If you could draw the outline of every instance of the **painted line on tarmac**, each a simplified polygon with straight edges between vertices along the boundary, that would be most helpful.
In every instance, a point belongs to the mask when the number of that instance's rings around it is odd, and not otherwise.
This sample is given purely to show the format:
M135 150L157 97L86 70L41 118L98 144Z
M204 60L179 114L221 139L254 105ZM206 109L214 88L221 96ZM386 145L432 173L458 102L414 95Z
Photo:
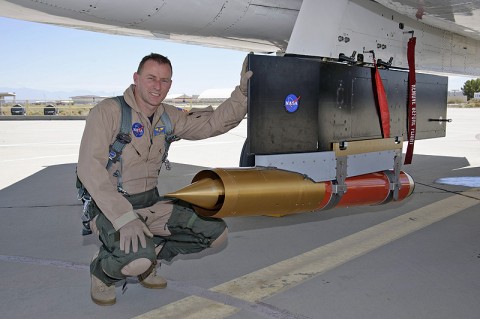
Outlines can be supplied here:
M88 265L58 260L50 260L31 257L19 256L0 255L0 261L11 262L21 263L25 264L29 264L45 266L54 266L54 267L70 269L75 270L89 270L90 266Z
M149 319L166 318L199 319L198 318L218 319L225 318L236 313L239 309L235 307L198 296L191 296L149 312L135 318ZM184 310L188 310L188 315Z
M209 291L220 294L223 298L212 296L205 297L193 295L135 317L133 319L198 318L205 318L216 319L225 318L241 310L252 311L253 305L260 305L262 300L300 284L396 240L480 203L480 189L471 189L423 207L351 235L292 258L288 259L209 289ZM252 306L242 306L229 301L228 296L233 300L243 300L251 304ZM278 318L271 315L270 318Z
M239 308L248 309L257 314L262 314L262 317L281 319L310 319L303 316L292 314L287 311L268 305L262 305L249 302L226 295L218 293L199 287L189 285L183 282L168 280L168 289L188 294L193 296L186 301L190 306L198 304L201 310L195 313L192 319L204 318L199 315L205 313L205 318L211 319L214 318L224 318L238 311ZM43 266L51 266L65 269L86 271L90 271L90 265L86 264L81 264L59 260L43 259L32 257L4 255L0 255L0 261ZM145 318L157 318L155 316L151 317L142 317ZM209 315L212 311L215 315ZM178 307L177 302L174 307ZM176 312L173 309L169 311ZM188 317L181 317L183 319Z
M33 146L37 147L54 146L79 146L81 142L60 142L62 143L56 142L42 142L40 143L26 143L8 144L4 144L0 145L0 147L29 147Z
M0 163L15 162L21 161L25 161L34 160L51 158L66 157L70 157L74 156L78 157L78 153L74 153L75 154L52 155L50 156L44 156L30 157L20 158L14 159L0 160Z
M177 144L172 144L172 149L178 148L182 148L189 147L187 148L194 147L202 147L211 145L215 145L232 144L242 142L240 141L221 141L201 142L192 142L188 141L186 142L177 142Z
M236 298L228 295L215 292L208 289L192 286L183 282L169 281L167 288L190 295L189 297L182 299L182 303L188 304L191 303L195 304L196 312L189 314L183 313L177 317L179 303L172 303L162 307L162 311L168 311L172 314L167 318L189 318L193 319L204 318L224 318L234 314L240 309L245 309L256 318L295 319L311 319L311 318L296 314L291 313L287 310L263 303L254 303ZM142 319L149 318L158 318L157 312L148 312L149 317L141 317Z

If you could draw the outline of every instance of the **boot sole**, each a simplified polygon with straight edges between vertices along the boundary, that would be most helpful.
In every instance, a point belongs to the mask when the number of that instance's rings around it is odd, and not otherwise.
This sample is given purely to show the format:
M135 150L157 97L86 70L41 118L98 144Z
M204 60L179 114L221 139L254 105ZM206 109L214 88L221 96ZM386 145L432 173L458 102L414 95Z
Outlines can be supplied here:
M91 297L92 301L96 304L102 306L107 306L114 305L116 302L116 298L114 299L109 300L105 300L95 299L92 295Z
M153 289L163 289L167 287L167 283L166 283L162 285L152 285L145 283L141 281L140 280L140 284L146 288Z

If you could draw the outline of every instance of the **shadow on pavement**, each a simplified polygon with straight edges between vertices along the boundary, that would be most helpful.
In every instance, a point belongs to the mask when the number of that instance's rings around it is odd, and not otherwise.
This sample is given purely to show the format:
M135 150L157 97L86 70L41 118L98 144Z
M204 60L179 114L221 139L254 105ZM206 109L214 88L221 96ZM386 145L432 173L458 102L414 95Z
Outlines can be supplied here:
M81 203L76 199L75 176L75 170L76 164L64 164L51 166L0 191L0 210L10 209L36 209L60 207L73 209L79 219L81 214ZM436 184L435 181L440 178L455 177L480 176L480 167L460 169L469 165L465 158L419 155L415 155L413 163L402 168L411 175L416 183L414 195L419 195L426 192L458 192L469 188L462 186ZM298 214L279 218L263 216L253 217L227 218L230 230L232 232L248 229L266 228L299 223L305 223L365 212L383 211L392 207L398 208L403 202L391 205L381 206L342 208L313 213ZM196 173L205 168L191 165L172 163L172 169L168 171L164 169L161 174L158 187L161 194L176 190L188 184ZM80 232L79 222L77 228ZM412 201L407 199L405 202Z

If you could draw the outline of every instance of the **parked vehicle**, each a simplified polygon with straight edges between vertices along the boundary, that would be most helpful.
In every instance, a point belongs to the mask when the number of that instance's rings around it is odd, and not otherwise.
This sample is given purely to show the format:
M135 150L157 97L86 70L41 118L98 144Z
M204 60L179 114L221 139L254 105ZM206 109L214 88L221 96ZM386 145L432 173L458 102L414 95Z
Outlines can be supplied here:
M57 108L53 105L52 104L48 104L44 109L44 115L58 115L58 108Z
M26 115L26 110L24 106L20 104L15 104L11 109L11 115Z

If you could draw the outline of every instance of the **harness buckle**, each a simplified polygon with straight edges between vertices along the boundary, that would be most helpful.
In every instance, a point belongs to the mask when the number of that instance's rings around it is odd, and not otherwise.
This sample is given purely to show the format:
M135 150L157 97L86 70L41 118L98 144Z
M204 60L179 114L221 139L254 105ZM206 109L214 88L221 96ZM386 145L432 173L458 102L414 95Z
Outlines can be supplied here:
M117 134L116 139L121 143L125 145L130 143L132 139L130 135L130 134L120 132L120 133Z
M167 159L164 160L166 170L171 170L171 168L170 161Z

